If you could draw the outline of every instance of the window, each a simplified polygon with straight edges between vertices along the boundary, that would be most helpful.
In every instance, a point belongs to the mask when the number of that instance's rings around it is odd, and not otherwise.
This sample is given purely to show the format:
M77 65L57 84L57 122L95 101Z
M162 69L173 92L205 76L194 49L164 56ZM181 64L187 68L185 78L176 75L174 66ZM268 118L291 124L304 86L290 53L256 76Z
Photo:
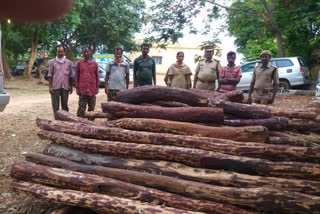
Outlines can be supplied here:
M254 63L250 63L245 65L241 67L241 72L243 73L248 72L252 72L254 69L256 65L255 61Z
M300 66L304 67L308 66L306 64L302 58L298 58L298 59Z
M284 60L276 60L276 63L278 68L287 67L293 66L293 64L291 60L287 59L282 59Z
M162 64L162 57L156 56L151 57L153 58L156 64Z

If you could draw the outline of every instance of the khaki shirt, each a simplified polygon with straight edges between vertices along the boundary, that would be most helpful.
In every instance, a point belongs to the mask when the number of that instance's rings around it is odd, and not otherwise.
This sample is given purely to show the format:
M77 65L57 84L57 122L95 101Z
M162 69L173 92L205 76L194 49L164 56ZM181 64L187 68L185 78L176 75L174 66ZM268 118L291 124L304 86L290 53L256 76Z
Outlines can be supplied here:
M201 59L198 64L196 68L195 72L198 73L198 78L203 81L215 81L219 75L221 68L220 62L217 60L213 59L209 61L205 59Z
M274 83L278 83L279 85L279 78L278 71L277 67L271 66L273 65L268 64L266 68L263 68L260 66L255 67L252 79L253 82L255 82L254 87L254 88L259 89L266 89L271 90L273 87L272 82Z

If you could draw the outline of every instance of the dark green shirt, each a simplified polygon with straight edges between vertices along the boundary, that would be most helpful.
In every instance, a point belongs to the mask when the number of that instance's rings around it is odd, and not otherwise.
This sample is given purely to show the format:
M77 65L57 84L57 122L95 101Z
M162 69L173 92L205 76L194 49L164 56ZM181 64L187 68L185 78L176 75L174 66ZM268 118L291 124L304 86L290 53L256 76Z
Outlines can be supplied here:
M152 81L153 73L156 72L156 66L155 62L152 58L148 56L147 60L143 60L142 56L140 56L134 60L134 72L136 72L136 81L138 85L152 85Z

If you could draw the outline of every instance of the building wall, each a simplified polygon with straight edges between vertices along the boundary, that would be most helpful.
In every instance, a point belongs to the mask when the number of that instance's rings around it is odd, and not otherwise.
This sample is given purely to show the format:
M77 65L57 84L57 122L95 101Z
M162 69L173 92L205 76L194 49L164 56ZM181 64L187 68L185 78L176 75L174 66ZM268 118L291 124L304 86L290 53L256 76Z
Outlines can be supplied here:
M195 64L194 59L195 55L203 55L204 51L201 51L200 48L196 48L180 45L177 45L173 46L169 46L165 49L157 48L150 48L149 56L154 57L161 57L162 59L162 64L157 64L156 66L156 70L157 74L161 74L161 73L165 74L170 66L174 63L176 62L176 56L177 52L181 51L184 52L185 57L184 59L184 63L188 65L193 73L196 67L196 62ZM134 52L130 53L129 58L133 60L141 55L141 52Z

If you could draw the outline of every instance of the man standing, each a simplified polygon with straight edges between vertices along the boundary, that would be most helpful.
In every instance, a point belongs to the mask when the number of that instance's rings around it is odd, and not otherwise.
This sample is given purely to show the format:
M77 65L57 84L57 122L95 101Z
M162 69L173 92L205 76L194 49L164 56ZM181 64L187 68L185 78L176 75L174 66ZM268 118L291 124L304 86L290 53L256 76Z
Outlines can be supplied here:
M128 89L129 83L129 64L125 61L122 60L122 55L123 51L120 47L114 49L114 60L109 62L108 63L106 67L105 92L106 93L108 97L108 101L112 101L115 100L116 95L119 90Z
M72 62L65 58L65 47L59 44L56 48L56 58L50 61L48 76L49 86L49 91L51 95L52 106L54 114L54 117L56 117L55 114L59 109L60 101L61 99L61 105L63 110L69 111L68 104L68 99L69 93L71 94L73 90L72 85L73 76L72 67Z
M87 104L88 106L88 111L92 111L95 109L96 99L96 93L98 95L100 82L99 77L98 64L92 60L91 51L86 45L82 49L82 53L84 58L78 61L76 66L75 75L75 86L77 94L79 97L77 116L84 117L86 109Z
M269 64L269 63L271 56L271 52L267 50L264 50L260 55L261 63L263 63L259 66L255 67L253 74L252 80L250 86L248 98L248 103L258 103L267 105L268 104L272 104L274 101L278 88L279 83L278 70L277 68ZM272 82L273 84L273 93L272 90Z
M216 86L215 87L215 83L219 75L221 68L220 62L217 60L212 58L214 54L214 47L211 45L205 46L205 50L204 59L200 59L197 66L195 70L195 75L194 79L193 88L195 88L214 91Z
M152 85L152 81L153 79L153 84L156 85L156 65L154 60L148 55L150 46L149 44L144 43L141 45L141 49L142 55L140 56L134 60L134 76L133 74L134 82L134 87L146 85Z
M228 92L236 90L236 86L239 82L241 78L241 71L240 67L236 67L235 65L236 53L231 51L231 52L228 53L227 56L228 65L223 67L220 72L219 80L218 81L219 86L217 91L224 92Z

